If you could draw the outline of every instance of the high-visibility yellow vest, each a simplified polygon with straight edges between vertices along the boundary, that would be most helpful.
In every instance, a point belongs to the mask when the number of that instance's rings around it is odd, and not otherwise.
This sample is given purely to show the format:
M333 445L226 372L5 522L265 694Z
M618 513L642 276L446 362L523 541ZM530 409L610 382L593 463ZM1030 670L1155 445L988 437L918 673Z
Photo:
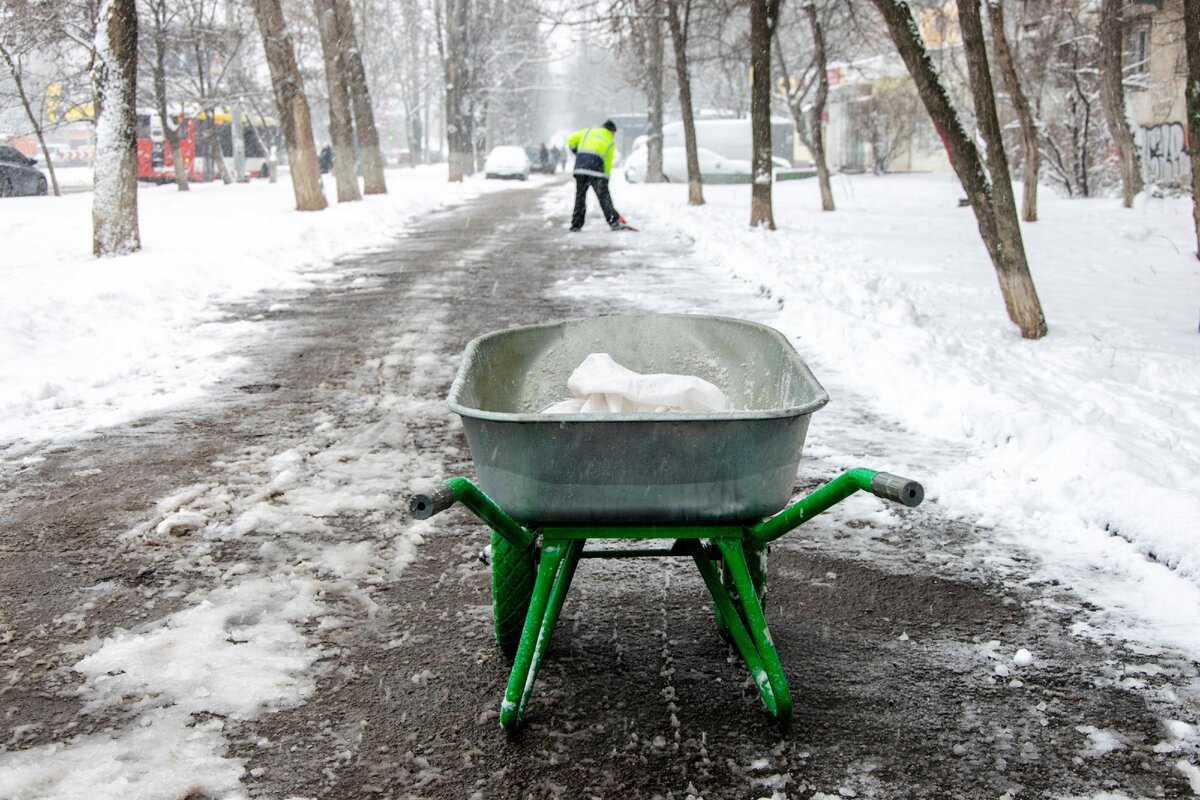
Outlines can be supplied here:
M567 138L567 143L576 153L574 175L588 175L605 178L609 177L615 148L612 132L605 127L584 129L573 133Z

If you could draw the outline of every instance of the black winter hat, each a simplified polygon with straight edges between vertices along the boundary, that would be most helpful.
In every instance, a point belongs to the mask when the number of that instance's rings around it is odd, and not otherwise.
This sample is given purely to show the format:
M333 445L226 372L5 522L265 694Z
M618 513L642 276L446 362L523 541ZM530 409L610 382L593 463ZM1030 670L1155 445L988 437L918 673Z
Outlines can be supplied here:
M611 132L616 132L617 128L616 124L611 120L607 120L603 123L603 127L607 129Z

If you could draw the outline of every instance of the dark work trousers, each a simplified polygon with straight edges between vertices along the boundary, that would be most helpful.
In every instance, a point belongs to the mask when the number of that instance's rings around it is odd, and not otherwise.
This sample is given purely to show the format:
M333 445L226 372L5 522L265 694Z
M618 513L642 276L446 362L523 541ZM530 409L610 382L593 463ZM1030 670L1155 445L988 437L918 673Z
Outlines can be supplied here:
M589 186L594 190L603 211L606 220L611 227L618 224L619 216L613 205L609 189L609 179L588 175L575 175L576 187L575 203L571 224L572 228L581 228L584 224L586 209L586 194Z

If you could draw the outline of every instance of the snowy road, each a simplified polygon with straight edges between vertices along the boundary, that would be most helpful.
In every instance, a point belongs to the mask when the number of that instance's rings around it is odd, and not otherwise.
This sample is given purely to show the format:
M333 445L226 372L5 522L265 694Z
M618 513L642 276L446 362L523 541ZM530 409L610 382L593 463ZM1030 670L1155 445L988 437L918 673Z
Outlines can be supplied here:
M751 286L688 269L688 241L654 234L612 236L600 227L565 236L565 208L548 222L540 207L545 190L520 188L429 216L385 252L336 265L344 279L309 294L271 298L237 310L245 318L265 313L270 334L248 346L246 369L205 401L74 444L55 446L0 473L0 560L3 717L0 797L674 797L1185 797L1200 791L1195 759L1196 664L1169 651L1075 634L1082 610L1068 587L1030 580L1029 556L1004 545L1002 533L947 520L935 502L899 515L864 497L784 538L772 552L769 622L791 684L798 714L787 733L769 723L741 665L715 633L701 581L687 562L590 562L581 567L520 735L509 740L495 721L508 667L490 640L490 597L482 527L461 510L415 525L403 513L407 493L435 477L472 471L460 426L441 404L464 343L479 333L516 324L636 308L765 317L776 302ZM797 488L808 489L853 460L884 470L907 462L905 434L827 383L834 402L815 418Z

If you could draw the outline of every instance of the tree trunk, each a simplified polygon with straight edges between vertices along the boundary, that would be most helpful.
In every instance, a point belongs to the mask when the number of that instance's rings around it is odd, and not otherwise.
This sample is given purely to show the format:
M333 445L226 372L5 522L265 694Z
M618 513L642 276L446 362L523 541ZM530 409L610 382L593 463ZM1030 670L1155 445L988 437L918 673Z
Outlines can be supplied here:
M23 77L21 71L7 49L0 43L0 53L9 69L22 106L36 136L49 173L51 189L54 196L61 196L55 172L51 155L45 142L43 128L39 116L35 114L24 88Z
M165 95L165 91L158 103L160 117L163 121L164 135L171 151L172 165L177 191L189 191L189 180L187 172L187 166L184 162L180 148L180 128L187 124L186 119L181 119L173 128L169 119Z
M330 136L333 153L333 172L335 178L338 202L352 202L361 200L355 166L355 159L350 102L342 69L342 60L339 56L344 44L340 39L333 0L313 0L323 54L326 80L329 98Z
M101 0L97 12L93 75L95 98L96 157L94 162L93 227L93 253L98 256L132 253L140 249L137 201L136 130L137 16L135 0Z
M702 178L699 167L698 150L693 110L687 47L690 20L691 0L667 0L668 22L671 32L675 57L682 123L684 131L685 149L689 183L688 200L689 205L701 205L705 203L702 187ZM681 3L683 7L682 18L679 11Z
M1144 189L1141 173L1139 154L1126 112L1123 82L1123 38L1121 7L1123 0L1102 0L1099 28L1100 50L1100 73L1101 103L1108 127L1120 154L1124 206L1132 208L1134 197Z
M152 67L152 80L157 111L163 126L164 136L170 149L173 170L178 191L189 191L189 185L186 166L183 161L179 146L179 126L170 125L166 87L167 13L165 0L151 4L151 14L153 21L153 34L154 56ZM180 125L187 124L181 121Z
M647 75L648 94L647 165L646 183L659 183L663 181L663 135L662 131L664 99L664 54L663 27L661 17L661 0L654 0L650 4L648 11L652 18L647 23L649 51L649 61Z
M290 36L288 32L279 0L254 0L254 9L263 40L288 156L297 210L304 211L323 210L327 204L322 188L308 105Z
M408 167L413 167L424 162L423 131L422 121L423 97L423 85L424 63L420 57L422 40L428 46L427 37L423 36L421 27L419 23L420 7L414 0L409 0L404 7L408 36L406 60L406 84L404 88L406 125L406 136L409 152Z
M383 194L387 192L384 170L384 164L364 67L355 30L353 13L349 0L332 0L336 12L335 16L341 48L342 70L349 93L359 145L363 180L363 190L365 194Z
M773 172L771 130L771 81L770 74L772 34L776 21L780 0L750 0L750 58L751 80L752 180L750 226L775 229L772 204L772 178Z
M918 92L934 124L943 134L951 162L975 214L980 234L994 266L1010 318L1020 329L1024 338L1035 339L1044 336L1047 331L1043 314L1022 252L1019 257L1014 257L1004 249L997 223L992 189L978 151L961 124L920 37L907 2L903 0L872 0L888 27L889 33L915 84ZM962 23L964 8L978 20L978 0L959 0L959 10L965 50L983 48L981 29L976 35L971 25ZM985 53L977 52L968 57L977 62ZM978 80L972 78L973 90Z
M1026 222L1037 222L1037 191L1040 168L1040 155L1038 131L1028 99L1022 88L1005 28L1002 3L998 2L987 2L987 9L992 30L995 56L1006 89L1018 120L1023 144L1024 186L1023 191L1021 217Z
M830 175L826 160L823 137L823 118L829 91L827 55L823 29L814 3L807 3L805 7L814 40L814 51L815 65L818 75L818 85L812 113L811 136L811 144L818 175L822 201L823 211L834 211L835 205L831 185Z
M469 88L470 75L467 60L467 24L469 9L469 0L446 0L446 45L445 62L446 98L443 116L446 130L449 178L451 182L461 181L474 172L472 128L466 106Z
M233 183L233 178L225 161L217 126L215 106L209 106L205 111L208 121L205 137L209 162L224 185L229 185Z
M1194 226L1197 239L1196 257L1200 258L1200 0L1183 0L1185 33L1187 60L1186 114L1190 144L1191 178L1193 197L1193 210Z
M995 226L998 274L1009 316L1021 329L1026 338L1039 338L1046 333L1045 320L1028 265L1018 218L1007 157L996 107L981 18L980 0L957 0L960 26L978 125L986 145L986 160L991 179L993 216Z

